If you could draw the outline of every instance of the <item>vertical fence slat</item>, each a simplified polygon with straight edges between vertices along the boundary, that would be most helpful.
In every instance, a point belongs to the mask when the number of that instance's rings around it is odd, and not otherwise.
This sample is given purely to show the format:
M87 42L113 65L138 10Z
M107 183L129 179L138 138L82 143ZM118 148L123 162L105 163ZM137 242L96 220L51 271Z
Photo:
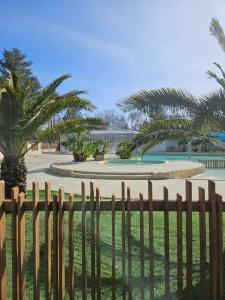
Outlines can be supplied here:
M192 253L192 186L191 182L187 181L186 182L186 265L187 271L186 275L187 283L187 287L188 299L192 299L193 295L193 291L192 274L193 254Z
M94 197L94 186L93 182L90 182L90 199L91 209L90 207L91 213L91 217L90 215L91 221L91 299L94 300L95 300L95 292L96 294L95 287L95 247L95 216Z
M82 202L82 299L87 299L87 272L86 267L87 269L86 252L86 195L85 184L83 181L81 184Z
M216 208L215 185L213 181L208 181L208 192L210 205L209 220L209 248L210 256L209 254L210 260L210 271L211 291L211 299L213 300L217 299L218 294L217 275L218 270L217 269L217 254L218 256L217 249L217 239Z
M25 197L26 196L22 193L20 193L18 199L18 262L19 282L19 300L25 300L26 298L26 282L25 263L25 214L23 209L23 205Z
M115 196L113 193L112 198L112 300L115 300L116 298L116 285L115 278L116 280L115 267Z
M41 299L40 298L40 240L39 229L40 225L39 218L39 212L37 206L38 206L39 198L39 185L37 182L33 182L32 188L33 196L33 254L34 256L33 261L33 265L34 269L33 271L34 275L33 280L34 295L33 296L35 300Z
M125 300L126 298L126 276L125 272L126 270L125 266L126 260L125 254L126 240L126 227L125 229L126 224L125 215L126 217L125 210L125 184L123 181L121 185L122 192L121 196L122 206L121 212L122 214L122 219L121 223L122 229L121 227L122 239L122 251L121 255L122 263L122 298Z
M170 263L169 244L169 216L168 197L168 189L164 187L163 192L164 190L164 247L165 265L165 299L169 299L170 297Z
M19 191L18 187L16 187L12 189L11 197L12 199L12 207L11 224L12 244L12 292L13 300L18 300L19 298L19 291L18 262L18 199Z
M183 250L182 231L182 198L178 193L177 196L177 283L178 299L182 299L183 295Z
M46 300L50 300L51 298L51 249L51 212L49 206L51 199L51 184L48 180L45 183L45 294Z
M149 281L150 299L154 299L154 228L153 209L153 203L152 186L152 182L150 181L148 181L148 193L149 211L149 268L150 274Z
M140 206L140 299L144 299L144 220L143 203L143 196L140 192L139 196Z
M0 181L0 299L2 300L6 300L7 296L7 291L6 272L6 228L5 211L3 207L3 205L5 198L5 186L3 181Z
M54 278L54 300L58 300L58 295L59 289L58 291L59 283L59 266L58 262L59 258L59 252L58 241L59 237L58 222L58 201L59 197L56 193L53 197L53 252L54 250L53 256L53 260Z
M97 260L96 258L97 270L97 281L96 285L97 293L97 300L100 300L101 298L101 257L100 238L100 192L98 188L96 190L96 254Z
M74 283L74 212L73 210L74 196L75 195L71 194L69 196L69 290L70 300L73 300L75 296Z
M216 195L217 209L217 232L218 250L217 248L218 254L218 278L219 276L218 283L218 299L223 299L223 215L222 202L222 198L220 195Z
M128 186L127 191L127 233L128 237L127 238L128 256L128 299L131 300L132 298L132 243L131 224L131 206L130 189Z
M64 232L64 212L63 208L64 198L64 190L65 189L61 188L59 190L59 298L60 300L64 300L65 298L65 262L64 245L65 241Z
M199 206L200 204L199 211L199 225L200 245L200 294L202 298L202 299L206 299L206 294L207 290L206 281L207 276L206 271L206 229L205 210L205 191L203 188L199 188Z

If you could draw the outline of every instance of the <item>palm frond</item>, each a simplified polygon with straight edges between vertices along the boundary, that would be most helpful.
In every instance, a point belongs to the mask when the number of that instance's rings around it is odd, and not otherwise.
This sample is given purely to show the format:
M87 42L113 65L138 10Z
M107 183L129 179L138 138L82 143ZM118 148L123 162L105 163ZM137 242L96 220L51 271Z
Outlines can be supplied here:
M223 29L220 24L217 18L212 18L209 29L212 36L214 36L217 40L223 50L225 51L225 37Z
M139 132L132 141L132 147L137 148L141 147L143 155L147 150L167 140L180 140L185 137L190 139L195 136L200 130L193 126L193 122L191 120L183 119L157 119L145 124L141 127Z
M55 115L61 112L70 107L74 108L78 111L82 110L82 109L91 111L94 106L88 100L82 99L78 97L69 97L69 96L64 98L60 96L59 96L54 99L46 103L46 105L42 107L43 108L39 111L37 113L32 119L28 120L26 124L24 126L22 131L21 132L21 138L23 138L28 139L32 137L34 131L39 129L42 125L44 125Z
M222 68L218 63L214 63L220 71L223 77L223 78L218 77L218 75L214 72L210 70L207 71L208 76L212 79L215 79L219 85L221 85L225 90L225 74Z
M177 89L167 88L160 88L162 89L150 90L145 90L133 95L128 97L121 101L118 105L124 112L139 111L143 113L154 117L156 115L166 115L171 112L180 113L191 113L196 110L196 108L199 104L196 98L190 93L186 91Z
M225 80L221 78L218 77L217 74L210 70L209 71L208 69L207 74L211 79L215 79L219 85L221 85L224 89L225 87Z
M218 63L214 62L214 64L220 71L224 79L225 79L225 74L224 70L223 70L221 65Z
M219 89L219 90L212 92L206 96L200 98L202 104L198 114L195 115L195 120L199 122L205 122L207 121L209 128L209 129L224 130L225 128L225 90L223 89Z
M43 105L49 101L52 97L56 95L56 91L59 86L67 79L70 78L70 75L66 74L64 75L63 75L51 82L48 86L44 88L36 95L29 95L32 97L27 97L25 102L24 105L25 114L28 115L36 113L41 107Z
M96 130L105 128L105 125L102 119L96 118L82 118L78 119L74 119L62 121L59 122L55 125L53 127L38 131L36 135L35 136L35 140L40 141L45 141L51 139L58 139L61 134L74 133L84 131Z

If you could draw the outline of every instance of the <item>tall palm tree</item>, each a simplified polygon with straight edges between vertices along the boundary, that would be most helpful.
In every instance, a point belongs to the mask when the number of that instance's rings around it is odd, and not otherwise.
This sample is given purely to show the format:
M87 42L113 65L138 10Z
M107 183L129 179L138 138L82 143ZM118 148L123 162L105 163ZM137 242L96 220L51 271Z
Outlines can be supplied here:
M222 88L217 91L198 98L184 90L168 88L164 88L153 90L144 90L123 100L119 103L119 107L125 112L140 113L146 115L147 119L141 127L139 132L132 141L132 148L141 147L143 154L152 147L166 140L173 139L178 140L187 139L191 142L196 136L201 140L215 140L208 132L211 130L225 131L225 73L220 64L214 63L219 70L222 77L211 71L207 71L208 77L215 79ZM210 25L210 32L218 41L222 49L225 51L225 34L218 20L213 18ZM216 143L224 147L225 145L216 140Z
M27 83L25 87L19 73L9 71L9 77L0 81L0 150L4 157L1 166L1 178L5 181L6 189L6 196L9 197L11 188L15 186L19 186L20 191L26 192L26 181L27 171L24 159L25 154L30 150L27 146L28 141L32 140L34 145L44 140L57 139L61 133L75 132L82 129L86 130L102 128L103 124L103 120L94 118L75 118L71 120L62 120L50 128L45 126L52 117L70 107L74 108L78 111L93 111L94 105L81 97L84 91L74 90L64 94L59 95L56 90L64 81L70 77L69 75L64 75L56 79L46 87L40 89L34 94Z

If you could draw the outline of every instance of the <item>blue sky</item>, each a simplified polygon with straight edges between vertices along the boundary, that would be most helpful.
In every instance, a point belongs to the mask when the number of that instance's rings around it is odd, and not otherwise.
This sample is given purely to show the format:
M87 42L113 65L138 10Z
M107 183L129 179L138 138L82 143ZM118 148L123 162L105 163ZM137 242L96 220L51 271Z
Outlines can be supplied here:
M72 89L84 89L89 91L88 98L94 102L100 110L113 108L118 100L139 90L163 87L179 87L189 90L198 95L204 94L218 87L205 73L208 68L214 69L212 65L214 61L219 62L225 67L225 55L219 47L215 39L210 36L208 28L211 18L217 16L225 29L225 5L223 0L96 0L77 1L73 0L50 0L26 1L0 0L0 50L18 47L33 61L33 70L40 79L42 84L46 84L63 73L69 73L73 76L60 90L65 91Z

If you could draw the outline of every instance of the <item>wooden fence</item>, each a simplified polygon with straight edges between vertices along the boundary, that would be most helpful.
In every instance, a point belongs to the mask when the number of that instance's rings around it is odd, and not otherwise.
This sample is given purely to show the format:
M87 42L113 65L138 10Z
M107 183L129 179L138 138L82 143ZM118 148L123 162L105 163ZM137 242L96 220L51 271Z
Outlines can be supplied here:
M120 200L116 199L114 194L110 200L101 199L99 188L94 189L94 185L90 182L90 191L87 198L84 182L81 186L81 198L70 194L67 201L62 188L52 198L50 181L45 183L45 201L39 200L39 190L38 183L33 183L32 200L26 200L24 194L19 194L17 188L12 189L12 200L4 200L4 183L0 181L0 299L62 299L79 299L78 287L80 283L81 292L80 299L156 299L156 287L159 282L162 287L161 295L166 299L176 298L181 299L185 298L194 299L197 286L200 299L224 299L223 272L223 214L225 207L221 197L215 193L215 185L213 181L208 181L208 201L206 201L205 189L199 188L199 196L197 201L192 201L192 183L187 180L185 202L178 193L177 198L169 201L168 190L164 187L163 194L163 200L153 200L152 182L148 181L148 198L144 199L141 193L138 200L132 200L129 187L122 183L122 191ZM28 284L26 280L27 270L26 243L29 234L27 218L32 221L32 278L31 283L33 287L32 297L27 294ZM110 247L106 253L108 260L106 266L102 264L102 246L101 237L106 230L110 231ZM198 230L199 273L197 273L199 284L194 283L193 275L197 266L193 254L194 234ZM159 250L157 245L162 245L163 252L162 259L162 279L157 275L158 269L156 262ZM79 238L77 233L78 229L75 225L78 219L76 212L81 215L81 251L75 251ZM134 247L138 247L138 271L138 277L134 277ZM81 276L80 281L76 278L77 260L78 254L81 258ZM175 271L173 277L171 271L171 247L176 256ZM44 252L40 250L40 238L41 224L44 228ZM175 242L171 246L171 221L175 222ZM163 225L156 235L158 224L157 214L162 214L162 221ZM103 229L100 219L105 212L109 217ZM138 214L138 228L132 226L133 214ZM40 284L40 268L44 269L44 287ZM196 214L199 221L198 228L193 227L193 215L196 219ZM103 294L105 281L109 285L108 294ZM102 276L102 268L106 268L108 279ZM175 285L172 290L172 279L175 275ZM138 239L133 236L135 229L138 233ZM87 222L87 213L90 217L89 228ZM68 249L64 244L68 237ZM119 234L121 243L117 244ZM8 231L7 222L11 223ZM11 236L7 236L7 232L11 232ZM7 243L11 243L11 247L7 247ZM8 288L11 283L11 293ZM156 238L160 242L156 245ZM42 219L40 213L44 214Z
M199 160L200 163L204 164L206 168L217 169L219 168L222 169L220 168L224 169L225 167L225 160Z

